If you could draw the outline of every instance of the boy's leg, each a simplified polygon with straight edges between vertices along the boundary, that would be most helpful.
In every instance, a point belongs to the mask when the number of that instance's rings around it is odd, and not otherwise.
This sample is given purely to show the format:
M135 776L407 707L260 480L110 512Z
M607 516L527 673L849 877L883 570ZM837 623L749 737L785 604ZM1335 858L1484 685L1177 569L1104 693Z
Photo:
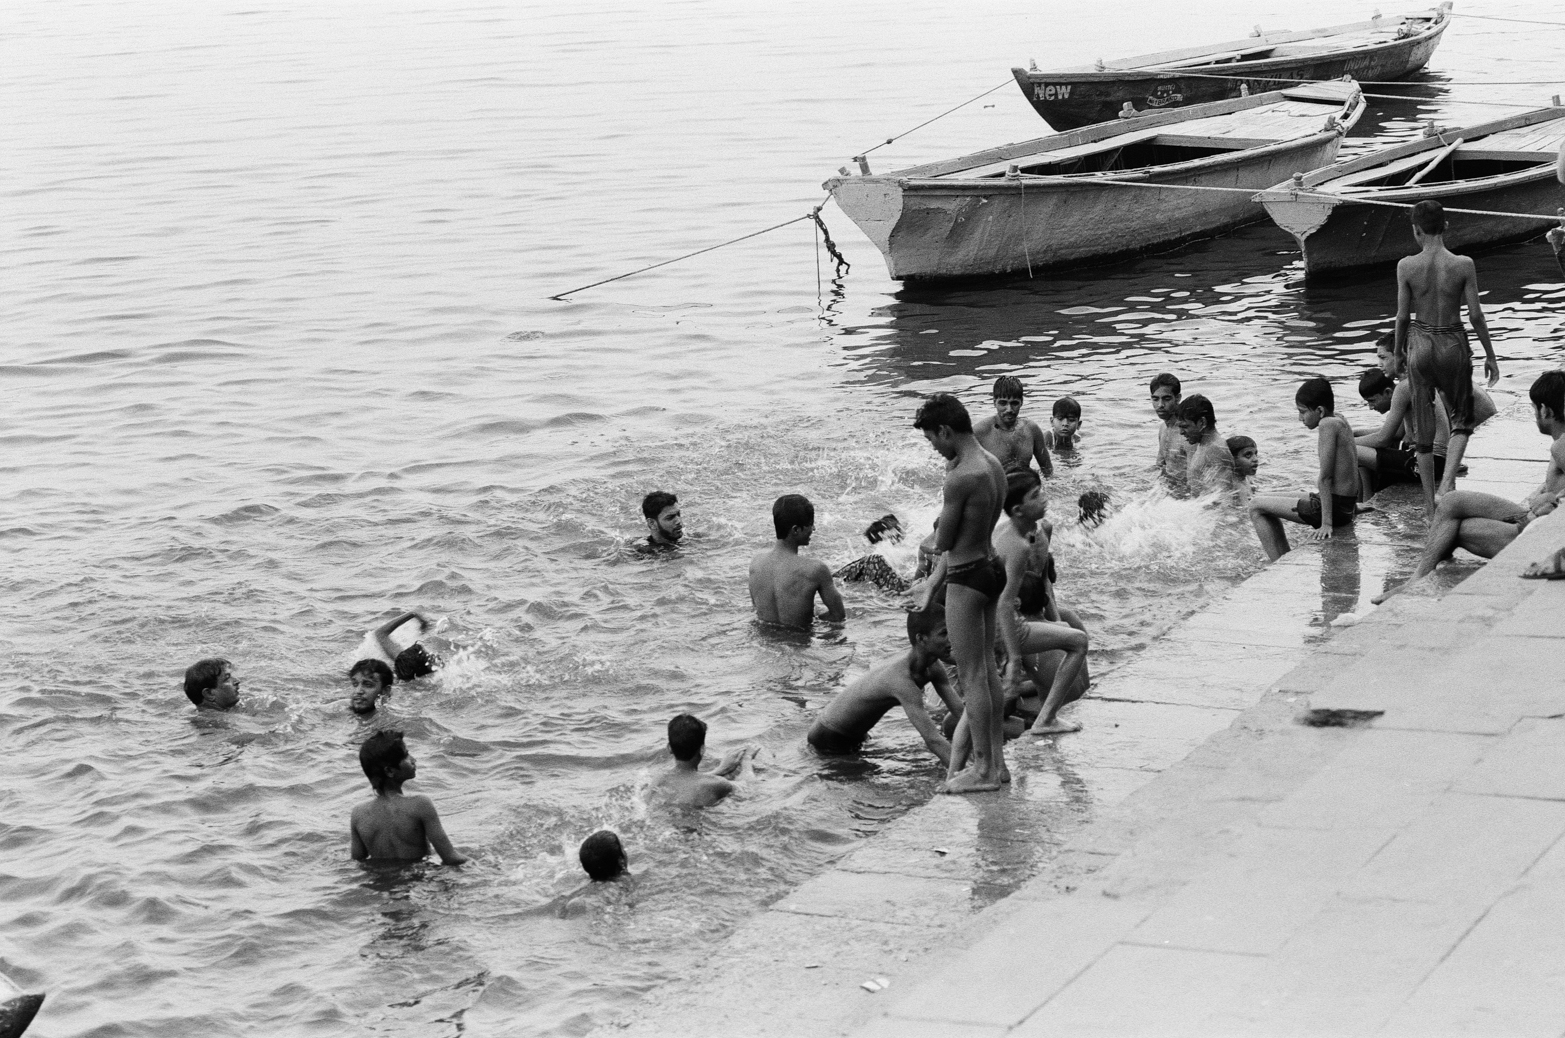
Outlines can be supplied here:
M1374 495L1378 468L1378 457L1374 448L1358 445L1355 450L1360 476L1358 501L1362 503L1366 502Z
M1298 512L1298 498L1281 495L1263 495L1252 499L1249 509L1251 520L1262 546L1270 560L1274 561L1290 550L1288 542L1281 523L1283 519L1303 525L1318 527L1319 518L1312 524Z
M990 734L992 755L996 768L996 774L1003 783L1011 778L1003 756L1005 738L1004 729L1004 686L999 669L997 653L992 650L986 654L988 684L992 708ZM996 646L998 642L997 621L997 600L989 599L986 603L984 613L986 644Z
M1459 546L1489 559L1519 534L1517 520L1527 513L1526 507L1494 495L1470 491L1453 491L1443 497L1431 524L1419 562L1409 580L1372 600L1376 605L1429 574Z
M1053 734L1080 730L1080 724L1063 725L1059 723L1056 716L1060 708L1073 699L1070 695L1085 661L1089 643L1087 635L1066 625L1043 622L1026 624L1021 651L1027 655L1052 650L1062 650L1066 657L1056 670L1047 695L1043 700L1039 714L1029 730L1036 735Z
M1442 497L1454 491L1454 486L1470 436L1470 432L1453 430L1448 441L1447 452L1443 474L1439 481L1439 486L1436 495L1437 504Z
M946 594L947 626L964 698L964 710L956 735L961 739L963 725L967 726L971 742L971 765L958 772L955 752L944 788L950 792L969 792L998 789L1000 785L998 763L991 754L992 733L999 723L996 690L990 687L989 671L995 667L992 635L993 600L966 585L948 584Z

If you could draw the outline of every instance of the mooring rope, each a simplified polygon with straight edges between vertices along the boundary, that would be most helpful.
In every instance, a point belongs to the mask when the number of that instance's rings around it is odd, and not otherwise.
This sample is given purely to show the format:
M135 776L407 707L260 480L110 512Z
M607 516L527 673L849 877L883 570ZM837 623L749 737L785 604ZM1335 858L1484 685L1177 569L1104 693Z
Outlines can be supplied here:
M1015 82L1014 77L1008 77L1006 80L908 130L889 138L863 150L856 158L861 158L881 147L888 145L953 113L968 105L989 95L1009 84Z
M836 278L840 279L846 275L851 268L849 263L841 253L831 237L829 231L820 215L821 210L824 206L824 202L812 210L809 215L813 220L829 254L836 268Z

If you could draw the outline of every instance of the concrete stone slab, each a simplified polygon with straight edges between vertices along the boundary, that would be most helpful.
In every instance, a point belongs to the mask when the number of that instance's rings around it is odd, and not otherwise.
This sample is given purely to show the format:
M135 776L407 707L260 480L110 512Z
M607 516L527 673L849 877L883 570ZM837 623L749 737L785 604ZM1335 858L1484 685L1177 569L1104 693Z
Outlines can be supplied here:
M1458 777L1453 788L1460 793L1565 800L1565 719L1527 719L1518 723L1515 728L1488 748L1479 762Z
M1256 828L1240 838L1207 870L1181 889L1125 939L1128 943L1253 955L1273 954L1327 903L1342 885L1394 837L1395 829L1343 829L1324 840L1318 831Z
M1565 975L1559 967L1565 960L1565 931L1558 923L1565 915L1565 889L1553 882L1523 884L1504 895L1396 1011L1380 1033L1388 1038L1421 1038L1431 1035L1509 1036L1513 1038L1557 1038L1565 1020Z
M835 918L841 923L848 921L892 924L917 927L948 926L964 920L970 913L968 906L970 887L969 883L911 876L832 871L816 877L775 904L775 910L787 913Z
M1258 816L1260 824L1279 827L1330 830L1364 828L1377 830L1400 829L1417 817L1488 749L1489 737L1440 732L1408 732L1371 728L1351 731L1343 750L1286 799L1265 808Z
M1011 1033L1015 1038L1053 1038L1057 1036L1117 1038L1183 1036L1209 1036L1205 1023L1214 1001L1225 1001L1235 996L1265 963L1254 957L1199 951L1159 949L1121 945L1113 948Z
M1198 675L1186 675L1180 678L1135 673L1115 676L1094 687L1090 694L1096 699L1237 710L1246 709L1258 701L1266 686L1231 678L1220 669Z
M939 1021L912 1020L907 1018L882 1016L872 1020L870 1024L855 1032L858 1038L1001 1038L1010 1031L1007 1027Z
M1517 603L1509 615L1498 622L1494 628L1494 633L1503 636L1565 639L1565 581L1533 581L1534 592ZM1558 646L1543 650L1565 655L1565 641Z

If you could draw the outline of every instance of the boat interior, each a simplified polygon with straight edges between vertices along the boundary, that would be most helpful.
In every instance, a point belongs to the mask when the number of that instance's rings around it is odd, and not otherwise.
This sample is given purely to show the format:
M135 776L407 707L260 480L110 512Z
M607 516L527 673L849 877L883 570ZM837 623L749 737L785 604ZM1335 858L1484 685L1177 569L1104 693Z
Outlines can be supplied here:
M1438 184L1477 180L1552 168L1561 139L1565 139L1565 113L1560 118L1543 123L1512 128L1467 141L1460 140L1458 131L1451 143L1395 159L1389 162L1337 178L1329 183L1329 189L1349 193L1411 186L1417 184Z
M1105 142L1092 151L1080 152L1076 149L1027 157L1014 163L1023 174L1057 176L1124 171L1171 164L1221 155L1250 147L1272 143L1268 138L1260 140L1233 138L1216 139L1170 134L1157 134L1146 138ZM1012 163L1003 163L981 171L968 171L965 175L983 178L1003 178Z

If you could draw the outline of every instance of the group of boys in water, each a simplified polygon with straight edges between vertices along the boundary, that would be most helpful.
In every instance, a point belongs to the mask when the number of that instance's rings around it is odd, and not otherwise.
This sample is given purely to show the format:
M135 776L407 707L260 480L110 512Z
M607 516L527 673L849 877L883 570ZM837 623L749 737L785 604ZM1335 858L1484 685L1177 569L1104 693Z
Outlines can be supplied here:
M994 384L995 414L974 422L958 397L938 392L920 405L912 423L946 463L940 515L922 547L906 616L909 649L851 683L819 712L806 738L822 754L854 753L886 712L899 705L946 771L943 793L995 790L1010 777L1002 751L1007 734L1059 735L1081 728L1059 712L1087 692L1089 635L1078 614L1057 601L1042 479L1053 474L1051 451L1074 450L1082 409L1070 396L1055 402L1049 430L1021 416L1023 383L1003 375ZM1377 342L1378 367L1360 377L1359 393L1384 419L1379 429L1358 433L1336 412L1332 385L1323 377L1306 378L1295 395L1300 422L1317 433L1318 478L1305 495L1251 494L1248 482L1259 464L1257 444L1247 436L1220 437L1212 403L1199 393L1183 398L1178 377L1164 372L1150 381L1151 405L1160 420L1156 468L1194 494L1223 493L1245 508L1270 560L1289 550L1284 522L1310 527L1314 540L1338 537L1377 490L1394 482L1419 482L1430 532L1412 579L1425 576L1458 547L1490 559L1537 517L1554 510L1565 490L1565 371L1544 371L1529 391L1537 429L1552 439L1545 481L1524 503L1455 488L1468 438L1496 408L1474 383L1462 309L1484 348L1486 381L1492 386L1500 374L1479 299L1474 263L1444 247L1445 214L1437 202L1424 201L1412 209L1413 232L1421 250L1397 266L1398 308L1395 330ZM401 793L417 769L399 731L382 730L365 739L359 760L376 796L352 810L349 848L354 859L421 860L432 846L446 865L468 860L452 845L429 798ZM829 566L798 551L812 540L815 509L805 496L789 493L772 505L776 541L749 564L749 592L761 622L807 629L818 618L841 622L847 613ZM680 807L705 808L730 795L744 750L701 772L706 724L683 713L668 723L673 768L653 781L654 792ZM359 659L350 670L352 711L372 713L396 680L417 680L440 664L419 644L397 647L391 634L422 615L409 611L371 631L380 658ZM201 709L227 710L239 701L239 682L227 660L206 659L186 671L185 694ZM640 551L656 553L678 545L685 534L677 496L656 490L642 501L648 536ZM604 830L589 837L579 854L594 881L623 875L627 857L617 835ZM1525 576L1565 580L1565 551L1529 569ZM1079 501L1083 523L1101 521L1106 496L1091 490ZM901 538L900 522L888 515L866 531L870 541ZM928 686L948 708L944 725L936 723L924 705ZM1563 229L1549 236L1557 255L1565 238Z

